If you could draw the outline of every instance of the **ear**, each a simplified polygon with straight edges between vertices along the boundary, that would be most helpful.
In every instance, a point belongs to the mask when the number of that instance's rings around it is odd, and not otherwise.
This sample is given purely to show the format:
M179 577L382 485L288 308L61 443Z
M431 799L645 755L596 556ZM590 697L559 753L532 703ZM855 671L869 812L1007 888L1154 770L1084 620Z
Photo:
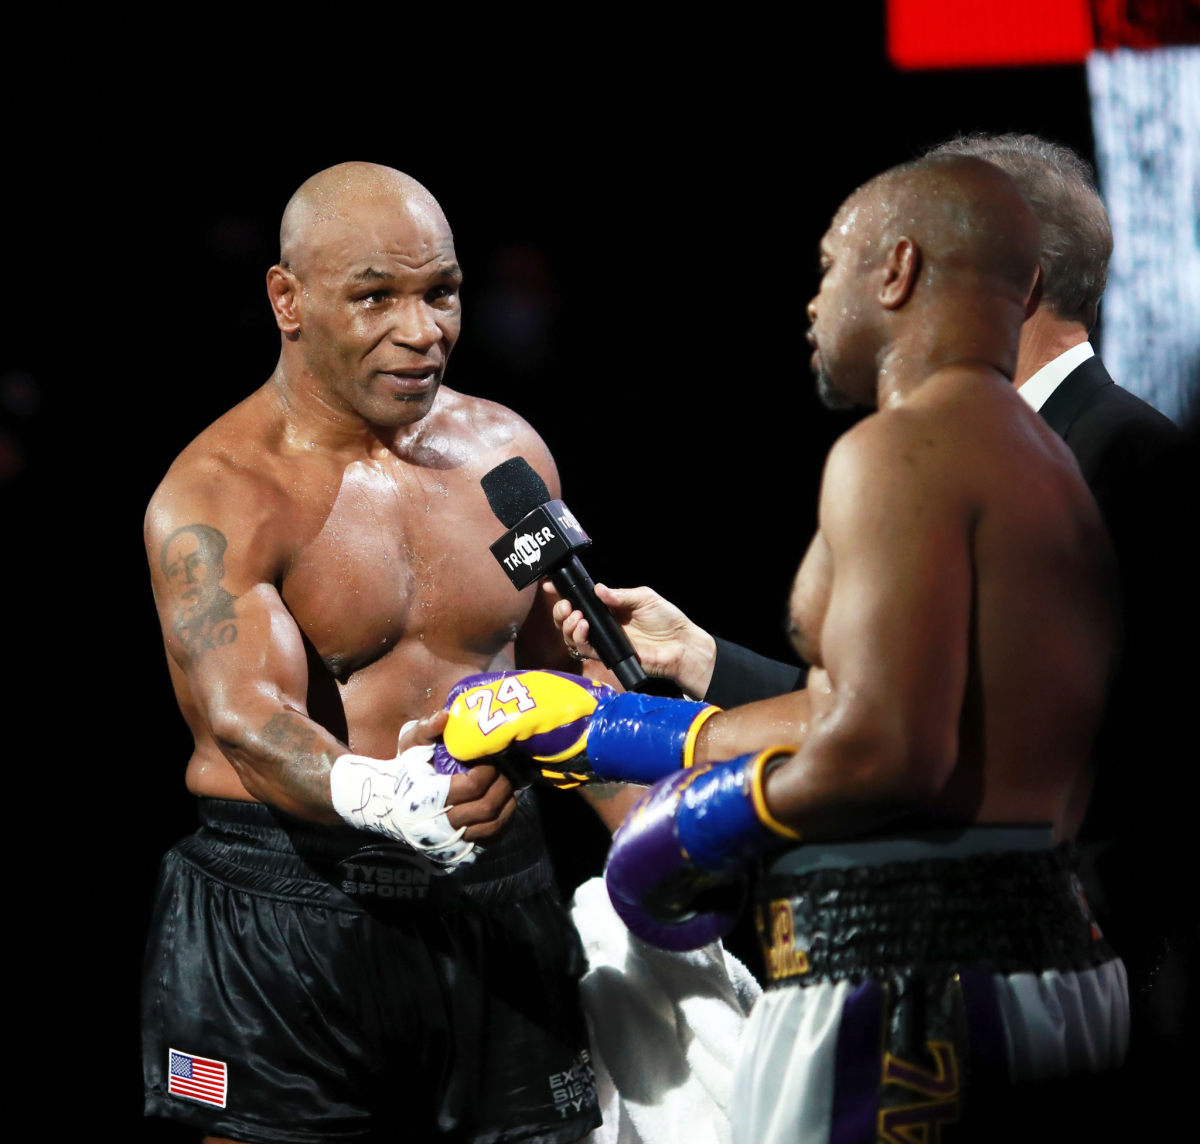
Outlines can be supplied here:
M1042 300L1044 289L1044 279L1043 268L1039 262L1034 278L1030 293L1026 301L1025 310L1025 320L1028 321L1038 309Z
M879 293L879 301L886 309L893 310L901 308L910 298L919 277L922 260L920 248L912 238L902 237L897 239L885 261L883 284Z
M290 341L298 339L300 331L300 318L297 310L298 296L298 281L294 273L281 265L276 264L269 269L266 280L268 296L273 310L278 328Z

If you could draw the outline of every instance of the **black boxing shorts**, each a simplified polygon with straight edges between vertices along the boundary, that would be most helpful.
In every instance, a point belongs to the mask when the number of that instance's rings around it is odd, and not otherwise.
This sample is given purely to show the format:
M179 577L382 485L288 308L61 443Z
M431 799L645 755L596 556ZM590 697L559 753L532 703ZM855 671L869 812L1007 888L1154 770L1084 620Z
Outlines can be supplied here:
M576 985L585 965L581 945L553 885L534 800L526 794L501 839L485 848L476 863L444 876L409 849L354 829L305 823L259 804L201 798L201 827L164 858L143 972L142 1017L145 1112L249 1144L322 1141L573 1142L601 1123Z
M1049 828L975 827L953 831L796 847L769 861L756 885L756 919L770 980L747 1025L733 1089L743 1097L732 1109L735 1144L793 1144L797 1140L861 1144L979 1140L994 1109L1010 1106L1019 1086L1112 1071L1123 1061L1129 1034L1129 1005L1125 969L1094 923L1075 872L1073 847L1053 847Z

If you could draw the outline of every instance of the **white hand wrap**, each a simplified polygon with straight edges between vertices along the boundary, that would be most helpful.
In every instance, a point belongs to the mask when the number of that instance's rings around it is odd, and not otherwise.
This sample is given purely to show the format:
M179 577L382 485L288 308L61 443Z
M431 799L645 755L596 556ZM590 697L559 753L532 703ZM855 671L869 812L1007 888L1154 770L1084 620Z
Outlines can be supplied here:
M432 746L411 747L391 761L349 754L336 759L330 774L331 792L334 809L349 825L388 836L413 848L435 863L450 869L475 860L475 844L462 839L464 828L454 829L448 824L445 804L451 776L436 773L430 761L434 750Z

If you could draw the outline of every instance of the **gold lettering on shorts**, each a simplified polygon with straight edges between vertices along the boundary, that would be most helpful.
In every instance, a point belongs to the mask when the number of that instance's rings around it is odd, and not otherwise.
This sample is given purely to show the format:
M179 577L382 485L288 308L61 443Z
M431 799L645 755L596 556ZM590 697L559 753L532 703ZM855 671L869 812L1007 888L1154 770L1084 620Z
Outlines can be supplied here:
M794 920L790 902L786 899L777 899L759 907L757 921L764 952L768 976L772 981L807 973L810 967L806 952L795 948Z
M946 1042L931 1041L926 1044L935 1064L933 1070L885 1051L881 1078L885 1091L891 1084L933 1099L881 1108L878 1113L878 1140L883 1144L940 1144L942 1125L958 1120L959 1104L959 1070L954 1046Z

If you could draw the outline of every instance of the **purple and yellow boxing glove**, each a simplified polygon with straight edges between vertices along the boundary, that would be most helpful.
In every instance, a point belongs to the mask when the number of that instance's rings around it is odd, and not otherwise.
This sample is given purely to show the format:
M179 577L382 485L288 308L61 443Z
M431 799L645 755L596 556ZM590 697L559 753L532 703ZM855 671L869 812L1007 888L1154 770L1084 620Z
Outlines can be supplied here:
M451 715L442 738L449 755L460 763L474 763L513 747L528 756L547 781L565 789L596 781L649 784L692 764L699 729L719 708L702 703L616 691L606 685L566 673L538 670L481 674L464 678L451 690L447 705Z
M742 868L764 851L799 841L799 834L771 816L763 795L763 781L773 763L794 753L794 747L776 747L720 764L675 774L657 783L633 809L615 835L604 872L612 905L632 933L658 947L675 951L697 949L728 933L741 909L742 895L734 884Z

